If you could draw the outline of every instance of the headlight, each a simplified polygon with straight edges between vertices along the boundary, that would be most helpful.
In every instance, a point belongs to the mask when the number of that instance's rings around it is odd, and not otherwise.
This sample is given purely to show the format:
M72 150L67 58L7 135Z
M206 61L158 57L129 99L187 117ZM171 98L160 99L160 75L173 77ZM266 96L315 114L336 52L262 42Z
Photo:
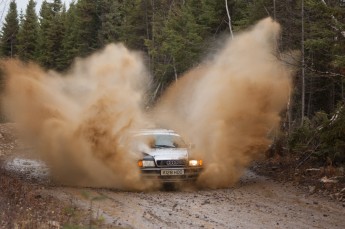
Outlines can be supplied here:
M141 167L155 167L155 165L154 161L148 160L139 160L138 162L138 166Z
M189 160L189 166L202 166L203 162L202 160Z

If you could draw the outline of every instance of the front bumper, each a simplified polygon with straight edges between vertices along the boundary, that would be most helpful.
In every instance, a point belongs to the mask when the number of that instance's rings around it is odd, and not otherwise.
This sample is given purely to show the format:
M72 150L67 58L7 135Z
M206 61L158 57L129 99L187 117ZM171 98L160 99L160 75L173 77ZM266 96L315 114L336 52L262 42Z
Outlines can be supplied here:
M151 168L142 168L141 171L141 175L143 179L156 180L163 182L191 182L196 181L196 180L200 174L203 169L202 167L177 167L161 168L153 167ZM176 169L180 170L181 169L185 170L183 175L161 175L161 171L164 170L176 170Z

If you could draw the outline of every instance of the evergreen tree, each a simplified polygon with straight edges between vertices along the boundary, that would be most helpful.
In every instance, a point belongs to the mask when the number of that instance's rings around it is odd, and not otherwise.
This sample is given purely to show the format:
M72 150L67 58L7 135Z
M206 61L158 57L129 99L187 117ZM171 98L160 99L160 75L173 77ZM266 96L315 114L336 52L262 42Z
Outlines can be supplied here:
M48 52L50 51L48 47L49 47L50 43L50 38L49 34L52 24L53 12L49 3L45 0L42 3L40 11L40 19L39 17L40 24L38 42L39 51L38 52L38 59L41 64L46 67L51 67L50 57L49 56Z
M181 74L191 67L199 62L203 47L203 41L202 34L205 34L205 26L198 24L198 16L195 16L200 13L200 9L193 8L192 5L197 3L193 1L189 2L180 1L170 5L166 4L156 5L157 9L154 10L154 20L152 30L152 39L146 39L145 42L148 48L152 63L152 71L157 85L161 85L163 89L168 86L170 82L177 78Z
M199 24L204 26L208 28L204 31L207 33L203 35L206 37L207 36L213 36L222 32L227 29L228 29L228 25L226 24L224 19L225 19L226 14L225 9L224 0L201 0L201 4L199 4L199 8L197 5L192 6L200 10L200 12L196 12L195 16L196 16ZM229 3L229 7L231 6Z
M79 23L77 21L78 19L76 7L77 7L74 2L72 2L69 7L68 11L66 12L62 18L62 19L64 26L64 32L65 30L64 36L62 40L62 43L61 54L57 61L58 65L57 66L58 69L64 69L70 66L70 65L75 57L78 56L78 39L79 35L78 30L78 25Z
M333 7L321 1L310 0L305 3L305 13L306 17L305 26L306 30L305 37L305 53L308 78L309 94L308 98L309 110L308 115L311 115L315 112L321 109L328 113L335 109L336 104L342 97L341 93L342 93L341 85L334 84L337 80L340 83L341 79L334 77L329 77L325 72L338 72L339 60L345 57L344 53L345 47L344 43L345 39L341 32L345 25L340 21L336 19L341 11L344 16L345 11L337 7ZM342 17L340 13L340 18Z
M122 25L120 31L120 40L124 42L127 46L133 49L145 51L147 52L147 47L145 43L145 39L150 39L153 28L152 27L155 22L153 19L153 12L157 9L155 13L156 14L158 13L158 9L157 2L159 1L141 0L137 0L133 1L130 1L123 3L123 12L124 16ZM151 2L155 4L157 5L151 5ZM165 2L164 0L160 2Z
M17 51L16 47L17 41L17 37L19 30L19 24L17 12L17 7L16 2L13 0L10 2L10 6L9 10L2 27L1 36L0 46L1 56L6 57L12 57L16 55Z
M200 61L200 55L202 51L203 45L203 39L200 35L204 33L204 26L197 24L197 19L193 13L193 9L190 5L186 4L180 9L173 10L170 12L170 16L163 30L164 37L164 41L162 43L162 52L170 56L170 70L166 71L173 73L173 76L176 77L187 70L192 66Z
M22 9L20 10L19 19L19 28L20 26L19 30L22 26L24 21L24 14Z
M77 44L78 54L81 56L85 56L95 51L100 47L98 37L98 33L101 26L100 15L100 8L101 0L79 0L76 5L76 10L77 20L73 23L77 23Z
M61 0L54 0L53 4L45 1L42 4L40 15L40 25L39 48L39 60L44 67L51 68L57 68L57 61L61 54L62 41L64 34L64 26L62 16L63 18L62 5Z
M35 4L34 0L29 0L29 2L26 9L26 13L20 29L19 31L18 38L18 42L17 46L18 52L19 57L24 61L35 60L37 56L38 36L38 27L39 29L38 19L35 11L35 7L36 3Z
M63 6L61 2L61 0L54 0L52 4L53 16L51 29L49 34L51 38L51 46L49 47L51 51L50 54L51 54L51 58L53 61L52 67L59 70L63 70L58 66L58 61L63 54L62 49L62 42L65 32L64 20L65 14Z
M123 22L124 16L123 7L123 3L121 3L117 0L103 0L101 3L101 27L98 33L100 46L102 47L108 43L119 41L120 38L121 28Z
M58 70L64 70L69 66L65 64L64 59L65 57L64 46L63 42L65 37L66 37L66 30L67 16L66 7L64 3L62 6L62 9L60 15L57 19L58 19L57 28L58 26L57 32L61 31L60 32L62 33L59 33L59 39L56 39L58 47L55 48L56 52L57 55L55 59L55 63L54 67Z

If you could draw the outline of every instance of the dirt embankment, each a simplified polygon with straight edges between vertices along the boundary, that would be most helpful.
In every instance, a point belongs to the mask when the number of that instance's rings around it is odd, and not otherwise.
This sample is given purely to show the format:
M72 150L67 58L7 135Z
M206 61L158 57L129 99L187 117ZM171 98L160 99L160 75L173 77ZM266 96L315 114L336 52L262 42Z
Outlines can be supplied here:
M55 187L47 178L43 176L45 168L41 168L41 172L37 174L37 167L40 163L30 159L29 149L25 147L18 142L15 129L15 125L11 124L1 124L0 127L0 228L61 228L64 226L85 226L94 225L104 227L103 222L90 217L90 213L86 210L80 209L71 201L62 201L55 197L51 191Z
M337 202L345 208L345 174L343 166L322 165L310 158L307 158L303 155L288 155L283 157L279 156L274 156L274 157L260 162L256 162L252 168L257 174L268 177L281 183L289 183L293 186L302 189L309 195L317 195Z

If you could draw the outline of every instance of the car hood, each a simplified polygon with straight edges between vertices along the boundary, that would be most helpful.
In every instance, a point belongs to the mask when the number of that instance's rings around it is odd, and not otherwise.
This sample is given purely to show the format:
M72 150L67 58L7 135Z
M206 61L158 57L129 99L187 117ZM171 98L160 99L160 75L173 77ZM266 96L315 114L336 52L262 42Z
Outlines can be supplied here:
M172 148L165 148L163 149L153 149L149 152L148 153L149 155L154 157L156 161L157 160L169 160L188 159L188 153L187 149L179 148L178 149Z

